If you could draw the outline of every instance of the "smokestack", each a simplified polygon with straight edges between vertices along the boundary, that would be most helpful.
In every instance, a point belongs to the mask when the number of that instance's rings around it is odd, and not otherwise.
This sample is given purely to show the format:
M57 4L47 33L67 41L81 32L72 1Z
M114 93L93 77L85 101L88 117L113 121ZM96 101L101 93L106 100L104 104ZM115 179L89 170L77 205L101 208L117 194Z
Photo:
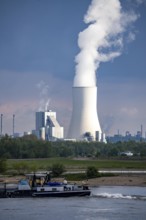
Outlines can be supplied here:
M1 135L2 137L3 129L3 114L1 114Z
M13 136L14 138L15 128L15 115L13 113Z
M96 138L96 132L98 131L101 137L101 130L98 118L97 111L97 87L95 86L93 87L73 87L73 108L72 117L71 121L70 126L68 137L69 138L73 139L73 138L78 140L83 139L83 137L86 132L90 132L93 137L93 140L97 139Z
M141 139L143 136L143 125L141 125Z

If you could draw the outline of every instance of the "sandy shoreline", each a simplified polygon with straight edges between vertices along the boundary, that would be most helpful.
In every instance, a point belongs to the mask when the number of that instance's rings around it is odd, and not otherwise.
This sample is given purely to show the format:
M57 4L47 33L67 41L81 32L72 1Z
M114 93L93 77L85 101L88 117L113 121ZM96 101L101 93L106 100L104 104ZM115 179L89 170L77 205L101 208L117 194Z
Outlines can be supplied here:
M97 178L89 179L85 181L74 181L74 183L78 183L81 184L83 183L88 185L92 187L99 186L141 186L146 187L146 174L134 175L136 174L127 174L129 175L123 174L125 175L121 175L109 177L101 177ZM1 183L4 182L11 183L9 182L17 183L19 183L17 182L25 177L23 176L19 176L15 177L0 177L0 181ZM61 181L64 179L60 178L57 178L52 181Z
M141 186L146 187L146 175L118 175L120 176L106 177L102 177L88 180L87 183L90 186Z

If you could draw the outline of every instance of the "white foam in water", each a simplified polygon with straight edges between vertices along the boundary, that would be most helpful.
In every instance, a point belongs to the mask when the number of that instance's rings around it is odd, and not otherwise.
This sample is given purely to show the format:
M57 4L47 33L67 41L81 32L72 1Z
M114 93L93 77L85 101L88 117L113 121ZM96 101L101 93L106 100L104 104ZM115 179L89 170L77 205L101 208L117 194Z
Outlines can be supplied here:
M113 194L107 193L106 192L104 193L96 194L97 197L106 198L122 199L136 199L136 196L122 195L124 194L117 193Z

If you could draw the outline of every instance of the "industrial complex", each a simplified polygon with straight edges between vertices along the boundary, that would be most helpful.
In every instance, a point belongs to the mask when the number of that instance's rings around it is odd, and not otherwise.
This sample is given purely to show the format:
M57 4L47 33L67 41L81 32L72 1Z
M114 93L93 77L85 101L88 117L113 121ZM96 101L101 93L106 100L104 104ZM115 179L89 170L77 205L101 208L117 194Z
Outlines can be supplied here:
M56 112L54 112L50 110L46 111L44 111L36 112L36 129L31 132L39 138L39 139L53 141L64 138L64 128L60 126L56 118Z

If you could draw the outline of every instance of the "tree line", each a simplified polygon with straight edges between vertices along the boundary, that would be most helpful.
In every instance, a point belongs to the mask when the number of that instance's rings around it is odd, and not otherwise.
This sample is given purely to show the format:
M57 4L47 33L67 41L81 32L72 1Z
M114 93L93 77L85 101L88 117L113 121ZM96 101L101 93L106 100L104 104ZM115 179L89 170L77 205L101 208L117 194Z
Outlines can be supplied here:
M146 157L146 142L136 142L132 141L126 142L108 143L92 142L78 142L64 141L52 142L40 140L38 140L35 136L31 135L26 136L18 138L11 138L10 136L6 135L3 137L1 137L0 142L0 158L13 159L39 158L62 157L94 157L98 158L107 157L119 157L121 151L122 152L127 151L131 151L134 155L136 157Z

